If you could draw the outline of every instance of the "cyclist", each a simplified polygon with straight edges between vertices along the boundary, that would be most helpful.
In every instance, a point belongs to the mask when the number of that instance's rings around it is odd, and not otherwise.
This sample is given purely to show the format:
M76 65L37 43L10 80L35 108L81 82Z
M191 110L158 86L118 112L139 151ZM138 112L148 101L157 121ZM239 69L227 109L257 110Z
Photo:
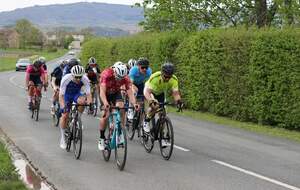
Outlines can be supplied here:
M137 62L135 59L130 59L126 65L128 70L128 74L130 70L130 69L135 66L136 66Z
M63 76L65 76L67 74L71 73L71 71L72 67L76 65L80 65L80 60L79 60L75 58L71 58L65 66L63 72Z
M60 119L61 138L60 142L60 146L63 150L64 149L66 148L65 137L64 138L65 129L67 125L68 114L70 106L73 102L77 103L81 105L86 104L90 104L91 102L89 79L84 75L85 71L83 67L79 65L77 65L73 67L72 66L71 73L67 74L62 78L59 95L60 108L61 108L62 115ZM83 111L84 111L84 107L78 107L79 112L79 116L80 118ZM86 95L85 95L81 93L81 88L84 86L83 90Z
M149 79L152 73L151 67L150 69L149 66L149 61L145 58L139 58L135 66L132 67L129 73L129 77L133 85L132 86L133 91L137 96L139 103L143 102L144 98L143 91L145 82ZM128 119L133 119L134 114L133 111L134 110L128 110Z
M62 77L63 73L64 65L66 64L66 60L63 60L52 72L50 76L51 76L50 81L51 81L51 85L53 89L54 92L52 97L51 114L54 115L55 110L54 112L55 105L58 100L59 94L59 90Z
M36 85L39 94L41 91L42 85L44 85L46 84L45 79L46 72L44 70L42 66L42 64L39 60L35 60L33 64L28 66L26 70L26 75L25 84L27 88L28 92L28 108L31 109L32 105L32 98L34 94L34 89Z
M105 69L101 74L100 81L100 96L104 109L104 113L100 120L100 136L98 144L98 150L104 150L105 130L106 123L108 119L109 113L109 109L111 105L115 105L123 109L124 104L121 93L121 86L124 86L129 98L129 100L134 106L137 111L139 108L139 106L137 103L132 91L130 79L127 75L127 67L123 64L119 64L115 63L113 67ZM124 109L121 113L122 117L122 127L124 122Z
M146 82L144 90L144 95L149 104L150 108L148 109L143 127L144 131L149 133L150 131L149 120L153 117L153 113L159 108L159 103L164 103L165 99L165 93L171 91L178 108L181 108L183 104L181 98L179 91L178 84L178 80L176 76L174 74L175 69L173 64L168 62L167 62L162 65L161 70L151 75L149 80Z
M100 94L98 82L99 81L100 71L99 65L97 63L95 58L94 57L90 57L89 60L85 70L90 81L91 89L91 91L92 97L94 93L93 93L96 88L96 94ZM91 106L89 112L92 113L93 111ZM92 99L94 98L93 96Z

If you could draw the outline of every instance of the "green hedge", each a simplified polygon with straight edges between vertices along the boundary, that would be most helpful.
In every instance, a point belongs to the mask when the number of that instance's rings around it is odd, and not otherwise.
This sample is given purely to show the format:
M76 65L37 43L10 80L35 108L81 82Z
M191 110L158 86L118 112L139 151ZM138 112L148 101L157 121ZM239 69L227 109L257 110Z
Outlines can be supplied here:
M91 55L96 57L102 68L110 65L119 60L126 62L131 58L146 57L150 60L153 71L158 70L164 61L172 61L176 66L177 70L176 74L180 81L180 88L187 106L193 110L206 111L244 121L250 121L295 129L300 129L300 32L295 29L282 30L278 31L273 29L263 30L250 29L250 30L239 29L226 29L210 30L189 34L177 32L142 34L128 37L109 39L102 38L85 43L82 53L82 59L86 61Z

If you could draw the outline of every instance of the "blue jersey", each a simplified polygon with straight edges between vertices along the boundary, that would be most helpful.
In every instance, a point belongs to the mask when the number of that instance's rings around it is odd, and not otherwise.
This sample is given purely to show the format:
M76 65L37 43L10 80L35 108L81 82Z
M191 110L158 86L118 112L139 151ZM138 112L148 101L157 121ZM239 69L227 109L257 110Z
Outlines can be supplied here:
M137 66L135 66L130 69L129 76L131 80L134 83L132 84L139 85L145 83L150 77L152 73L152 72L151 68L148 68L146 72L146 74L144 74L139 71L139 67Z
M71 65L66 65L63 70L63 76L65 76L67 74L71 73L71 68L73 68L69 66Z
M90 94L90 83L88 77L84 75L81 80L79 84L78 84L73 81L73 77L72 74L68 74L64 76L63 77L61 83L60 90L60 94L64 95L65 96L74 96L80 93L82 86L85 86L84 91L86 94Z

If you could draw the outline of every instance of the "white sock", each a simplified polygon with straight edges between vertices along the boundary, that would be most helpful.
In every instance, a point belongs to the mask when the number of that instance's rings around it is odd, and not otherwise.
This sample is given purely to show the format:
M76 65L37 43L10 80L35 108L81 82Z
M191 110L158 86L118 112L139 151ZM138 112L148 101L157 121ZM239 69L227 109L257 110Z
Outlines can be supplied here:
M65 140L65 136L64 135L65 131L66 130L60 127L61 135L61 140Z

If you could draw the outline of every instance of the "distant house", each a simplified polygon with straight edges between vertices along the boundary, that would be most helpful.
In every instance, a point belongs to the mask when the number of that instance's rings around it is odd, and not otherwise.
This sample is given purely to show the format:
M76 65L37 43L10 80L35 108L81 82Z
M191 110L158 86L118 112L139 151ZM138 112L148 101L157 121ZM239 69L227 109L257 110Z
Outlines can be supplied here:
M79 35L75 34L77 35L73 34L72 37L73 37L75 41L80 41L82 43L84 40L84 35Z
M0 29L0 47L5 48L19 48L19 34L13 29Z

